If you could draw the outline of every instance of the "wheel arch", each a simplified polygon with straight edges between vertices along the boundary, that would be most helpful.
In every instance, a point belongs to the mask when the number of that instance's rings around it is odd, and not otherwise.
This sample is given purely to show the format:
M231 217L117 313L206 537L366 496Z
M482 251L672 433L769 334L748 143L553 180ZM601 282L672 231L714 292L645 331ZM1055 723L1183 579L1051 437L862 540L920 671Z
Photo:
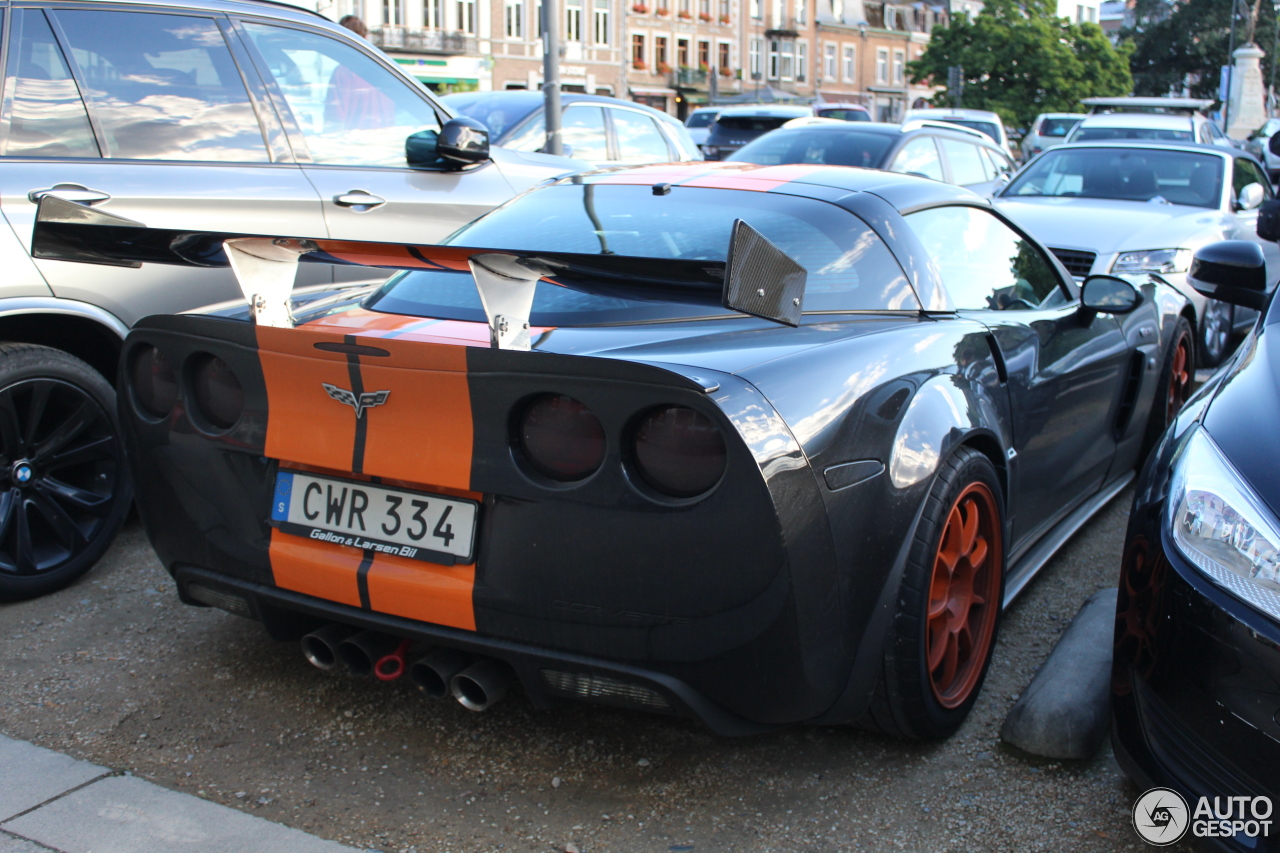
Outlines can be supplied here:
M24 299L0 300L0 341L43 345L65 352L87 363L114 387L116 382L117 364L128 327L111 313L91 304L53 298L30 298Z

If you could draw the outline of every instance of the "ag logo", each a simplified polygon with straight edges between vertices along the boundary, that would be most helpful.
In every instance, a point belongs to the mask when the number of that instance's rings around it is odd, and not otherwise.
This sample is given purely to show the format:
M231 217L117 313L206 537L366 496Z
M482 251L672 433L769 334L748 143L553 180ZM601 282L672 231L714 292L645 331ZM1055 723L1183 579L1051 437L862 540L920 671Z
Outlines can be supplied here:
M1188 830L1190 816L1186 801L1179 793L1167 788L1153 788L1144 793L1136 802L1133 809L1133 826L1143 840L1155 846L1169 846L1181 840Z

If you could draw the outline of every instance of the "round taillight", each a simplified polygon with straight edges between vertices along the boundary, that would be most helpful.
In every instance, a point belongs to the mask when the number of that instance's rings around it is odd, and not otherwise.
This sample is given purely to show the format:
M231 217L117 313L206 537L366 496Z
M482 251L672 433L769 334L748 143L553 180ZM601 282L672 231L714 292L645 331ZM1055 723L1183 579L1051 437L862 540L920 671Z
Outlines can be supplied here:
M726 447L720 431L710 419L695 410L680 406L667 406L652 410L641 418L634 431L634 452L636 467L646 483L661 492L674 497L688 498L704 493L719 481L726 467Z
M138 406L147 414L158 418L165 417L172 409L178 396L178 382L176 374L169 360L153 346L147 345L138 348L132 355L130 367L130 379Z
M236 422L244 410L244 395L242 387L228 364L216 356L206 354L195 357L191 375L192 393L199 415L211 425L220 429L230 429Z
M559 481L578 481L595 472L604 460L606 445L604 430L599 421L583 403L565 395L544 395L531 402L524 411L518 427L518 442L524 457L533 468L544 476Z

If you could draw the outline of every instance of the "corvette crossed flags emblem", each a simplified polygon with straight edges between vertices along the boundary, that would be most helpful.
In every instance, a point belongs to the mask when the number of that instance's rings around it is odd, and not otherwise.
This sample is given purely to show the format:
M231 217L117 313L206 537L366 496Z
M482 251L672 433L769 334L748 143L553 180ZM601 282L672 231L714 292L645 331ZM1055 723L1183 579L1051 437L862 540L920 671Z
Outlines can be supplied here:
M331 398L339 402L352 407L355 412L358 421L363 415L365 410L385 403L389 395L389 390L362 393L358 397L352 391L338 387L328 383L322 383L323 388Z

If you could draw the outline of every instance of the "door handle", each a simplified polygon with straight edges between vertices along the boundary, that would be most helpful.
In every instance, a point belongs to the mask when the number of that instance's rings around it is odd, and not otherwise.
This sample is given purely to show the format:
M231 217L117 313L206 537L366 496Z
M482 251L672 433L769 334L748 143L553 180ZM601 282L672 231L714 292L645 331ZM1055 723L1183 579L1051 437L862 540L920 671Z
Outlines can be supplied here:
M43 197L51 195L64 200L83 205L91 205L108 200L112 197L107 193L87 188L79 184L67 183L59 183L49 188L33 190L28 193L28 199L33 203L38 203Z
M333 202L338 206L368 210L386 204L386 200L362 190L357 189L333 197Z

